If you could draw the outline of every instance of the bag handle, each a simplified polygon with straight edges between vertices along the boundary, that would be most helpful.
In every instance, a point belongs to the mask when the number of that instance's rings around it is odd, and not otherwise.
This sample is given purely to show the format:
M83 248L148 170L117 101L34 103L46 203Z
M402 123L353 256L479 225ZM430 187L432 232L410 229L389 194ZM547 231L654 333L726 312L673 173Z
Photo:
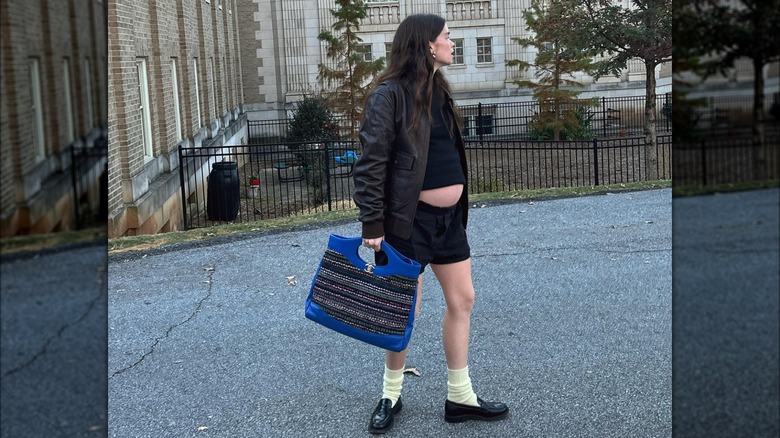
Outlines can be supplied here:
M419 275L420 265L419 263L403 255L383 239L381 246L382 250L386 253L388 260L387 265L376 266L366 261L360 256L358 251L362 244L362 237L346 237L335 234L331 234L329 238L328 248L338 252L346 257L355 266L368 272L372 272L384 276L394 274L398 274L415 278Z

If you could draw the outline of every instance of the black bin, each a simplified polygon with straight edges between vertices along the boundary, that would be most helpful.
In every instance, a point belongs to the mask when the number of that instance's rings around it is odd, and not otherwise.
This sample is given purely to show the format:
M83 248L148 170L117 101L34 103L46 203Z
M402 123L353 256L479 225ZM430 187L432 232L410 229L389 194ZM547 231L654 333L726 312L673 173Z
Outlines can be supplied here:
M213 164L209 177L207 191L207 204L206 206L208 219L214 221L234 221L237 217L239 209L239 186L237 162L224 161Z

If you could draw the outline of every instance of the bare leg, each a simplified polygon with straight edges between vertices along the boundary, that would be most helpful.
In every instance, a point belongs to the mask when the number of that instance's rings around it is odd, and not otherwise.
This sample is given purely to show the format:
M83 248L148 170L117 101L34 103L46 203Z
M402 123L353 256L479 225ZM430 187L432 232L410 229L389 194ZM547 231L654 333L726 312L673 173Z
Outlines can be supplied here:
M443 341L448 368L453 370L465 368L468 364L468 356L471 312L475 299L475 292L472 280L470 258L463 261L451 264L431 265L433 271L441 285L446 302L446 309L443 324Z

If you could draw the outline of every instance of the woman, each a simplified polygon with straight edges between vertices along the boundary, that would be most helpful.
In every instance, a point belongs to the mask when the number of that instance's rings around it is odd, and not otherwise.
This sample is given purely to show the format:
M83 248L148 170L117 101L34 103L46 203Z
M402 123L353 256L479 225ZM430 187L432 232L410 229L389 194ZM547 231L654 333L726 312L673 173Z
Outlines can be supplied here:
M360 135L363 152L354 167L355 201L360 210L363 245L377 251L377 264L382 264L381 241L385 240L404 255L418 261L422 267L418 282L418 299L415 312L419 312L422 289L422 272L429 263L442 288L446 302L443 326L443 342L448 368L448 394L445 404L445 421L452 422L475 420L497 420L507 417L508 409L504 404L482 401L473 391L468 371L468 349L471 311L475 296L471 274L470 251L465 232L468 205L465 151L461 135L462 123L456 114L448 83L439 69L452 63L454 49L445 20L437 15L420 14L407 17L398 27L392 44L390 64L376 79L374 88L367 98ZM371 416L369 432L384 433L392 427L394 417L402 408L400 396L407 349L401 352L386 351L383 395Z

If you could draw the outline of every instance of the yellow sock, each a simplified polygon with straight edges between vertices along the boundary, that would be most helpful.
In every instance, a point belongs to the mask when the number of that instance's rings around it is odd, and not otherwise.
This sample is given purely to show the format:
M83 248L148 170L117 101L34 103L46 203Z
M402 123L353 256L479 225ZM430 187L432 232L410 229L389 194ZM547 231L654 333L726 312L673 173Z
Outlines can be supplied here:
M448 394L447 399L455 403L475 406L479 406L475 392L473 391L471 382L468 371L468 365L464 368L459 370L453 370L448 368Z
M385 368L383 382L383 393L382 398L387 398L391 400L393 405L394 406L400 396L402 388L404 367L398 370L390 370L385 364Z

